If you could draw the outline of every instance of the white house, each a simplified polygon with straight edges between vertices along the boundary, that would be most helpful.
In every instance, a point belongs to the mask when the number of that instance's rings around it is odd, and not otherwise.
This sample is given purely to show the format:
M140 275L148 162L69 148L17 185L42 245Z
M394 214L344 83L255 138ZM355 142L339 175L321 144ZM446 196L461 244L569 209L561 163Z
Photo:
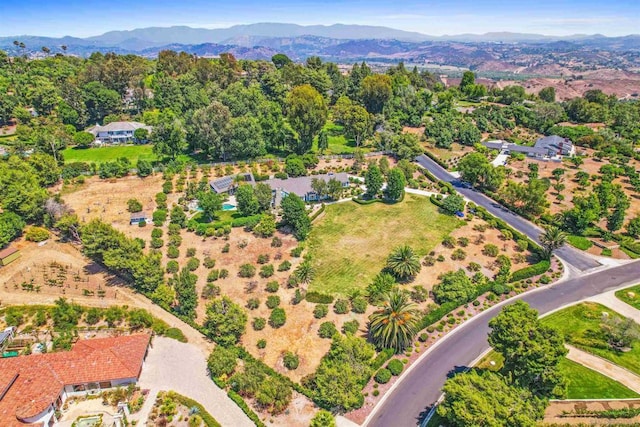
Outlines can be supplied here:
M96 137L96 142L100 144L120 144L134 142L147 142L135 140L134 134L135 130L142 128L147 130L150 135L153 127L137 122L128 122L120 121L118 122L113 122L103 126L97 125L87 129L86 131L92 134Z

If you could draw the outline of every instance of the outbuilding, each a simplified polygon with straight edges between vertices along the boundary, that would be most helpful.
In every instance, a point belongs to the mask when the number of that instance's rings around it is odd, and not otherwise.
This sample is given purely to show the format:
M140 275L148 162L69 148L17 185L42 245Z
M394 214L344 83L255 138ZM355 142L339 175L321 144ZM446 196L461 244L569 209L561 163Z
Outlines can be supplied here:
M143 222L146 223L148 222L148 218L146 213L144 212L135 212L137 213L132 213L130 217L130 225L139 224Z
M14 261L20 256L20 252L15 248L11 247L9 247L2 250L0 250L0 266L5 266Z

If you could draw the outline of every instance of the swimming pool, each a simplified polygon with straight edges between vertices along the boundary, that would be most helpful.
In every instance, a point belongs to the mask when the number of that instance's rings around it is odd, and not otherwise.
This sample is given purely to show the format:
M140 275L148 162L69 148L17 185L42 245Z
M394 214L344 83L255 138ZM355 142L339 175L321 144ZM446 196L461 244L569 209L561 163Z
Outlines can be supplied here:
M236 208L236 206L228 203L224 203L222 206L222 210L224 211L235 210Z

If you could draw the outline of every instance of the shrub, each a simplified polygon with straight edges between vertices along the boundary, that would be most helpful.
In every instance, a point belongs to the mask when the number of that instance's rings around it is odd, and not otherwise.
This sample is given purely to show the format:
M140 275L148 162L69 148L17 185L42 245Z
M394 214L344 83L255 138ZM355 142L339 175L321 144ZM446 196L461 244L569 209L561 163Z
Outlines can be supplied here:
M333 303L334 299L333 296L320 293L319 292L311 291L312 292L307 292L305 298L308 302L314 303L329 304Z
M547 260L543 260L533 265L523 268L512 273L511 277L510 282L514 282L523 280L545 273L550 267L550 262Z
M281 247L283 243L281 239L279 237L275 236L272 239L271 243L271 247L275 247L276 248Z
M299 246L291 250L290 254L291 256L296 258L300 257L302 253L304 248L301 246Z
M420 285L416 285L411 292L411 298L414 302L419 303L426 301L428 297L429 293L427 289Z
M464 260L466 257L466 253L463 249L457 248L459 249L455 249L452 254L451 257L452 260Z
M294 288L298 286L299 285L298 278L294 275L292 275L288 277L287 282L287 287L290 288Z
M393 359L388 363L386 367L390 372L393 376L398 376L402 372L404 367L403 363L399 360L397 359Z
M273 293L278 291L279 287L279 285L277 281L271 281L267 283L265 288L267 292L269 292Z
M203 264L207 269L211 269L211 268L215 267L216 262L215 259L213 259L209 257L205 257Z
M151 237L154 238L161 238L163 235L163 230L160 228L154 228L151 233Z
M345 334L349 333L352 334L358 333L357 332L359 328L359 323L358 321L354 319L355 320L348 321L343 324L342 331Z
M267 278L273 276L274 272L274 266L271 264L267 264L269 265L264 265L261 267L259 275L263 278Z
M266 325L266 319L261 317L255 317L252 322L252 326L254 330L259 331L264 329Z
M279 264L279 265L277 269L279 271L286 271L290 270L291 267L291 263L287 260L286 260Z
M419 341L422 342L426 342L428 340L429 336L427 333L421 333L418 338Z
M182 241L182 237L178 234L170 234L169 237L169 245L173 246L178 247L181 245Z
M238 353L236 348L230 347L216 346L211 353L207 361L207 365L210 373L213 378L220 378L222 375L229 376L234 373L237 363Z
M338 332L336 327L334 323L332 322L326 321L328 322L323 322L320 326L318 331L318 335L322 338L331 338Z
M179 256L179 251L177 247L172 245L167 248L167 257L173 259L178 258Z
M270 258L268 254L260 254L257 259L257 263L260 264L266 264L268 261L269 263Z
M219 296L220 294L220 287L209 283L203 288L201 295L203 299L208 299Z
M241 265L239 271L238 275L243 278L250 278L256 275L256 268L252 264L246 263Z
M336 314L345 314L349 312L349 303L347 300L343 299L338 299L335 303L333 309Z
M187 257L194 257L196 253L196 248L191 247L187 249L186 254Z
M271 313L270 317L269 318L269 324L274 328L278 328L282 326L286 323L286 314L284 309L280 308L275 308Z
M47 240L49 237L49 233L47 229L40 227L33 226L28 228L25 234L26 240L34 242L41 242Z
M541 284L547 284L551 283L551 279L550 277L546 275L542 275L539 279L538 282Z
M457 241L459 246L463 247L467 247L469 243L469 239L466 237L459 237Z
M279 306L281 301L280 302L280 297L276 295L271 295L269 296L268 296L266 301L266 305L269 309L273 309Z
M228 270L226 269L220 269L219 277L222 279L227 278L229 274Z
M200 260L197 258L189 258L188 262L187 260L186 268L190 271L194 271L198 268L200 264Z
M480 270L481 269L481 265L478 263L474 262L470 262L468 266L467 265L467 270L474 272L476 272Z
M288 351L284 353L283 359L283 363L285 367L289 370L296 370L299 365L299 357L295 353Z
M207 276L207 282L213 282L219 279L220 275L220 271L216 269L212 269L214 270L210 270Z
M259 339L257 343L257 348L262 349L264 349L266 347L267 343L268 342L264 339Z
M315 318L318 319L326 317L328 313L328 306L325 304L317 304L314 309L313 313Z
M359 296L352 299L351 304L351 308L354 313L356 313L360 314L365 313L366 310L368 306L368 302L365 297Z
M385 384L390 380L392 375L390 371L385 368L381 368L375 375L375 381L380 384Z
M152 220L155 226L162 226L165 221L166 221L167 217L167 211L163 209L159 209L155 211L154 211L152 215Z
M179 265L178 262L174 260L171 260L167 262L166 271L169 273L177 273L179 269Z
M257 298L251 298L247 300L247 308L251 310L255 310L255 309L259 308L260 302L261 301Z
M136 199L129 199L127 202L127 208L129 212L133 213L142 211L143 207L142 203Z
M496 257L499 253L499 249L496 245L492 244L486 244L483 249L482 253L486 256L492 257Z

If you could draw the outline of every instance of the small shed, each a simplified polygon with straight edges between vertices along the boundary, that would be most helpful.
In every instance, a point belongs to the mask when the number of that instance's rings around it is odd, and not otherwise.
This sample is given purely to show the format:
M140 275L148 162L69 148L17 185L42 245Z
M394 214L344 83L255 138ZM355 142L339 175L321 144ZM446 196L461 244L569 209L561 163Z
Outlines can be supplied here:
M15 248L11 247L9 247L2 250L0 250L0 266L5 266L14 261L20 256L20 252Z
M130 225L138 224L143 222L147 223L148 222L148 218L146 213L144 212L135 212L137 213L132 213L130 217Z

